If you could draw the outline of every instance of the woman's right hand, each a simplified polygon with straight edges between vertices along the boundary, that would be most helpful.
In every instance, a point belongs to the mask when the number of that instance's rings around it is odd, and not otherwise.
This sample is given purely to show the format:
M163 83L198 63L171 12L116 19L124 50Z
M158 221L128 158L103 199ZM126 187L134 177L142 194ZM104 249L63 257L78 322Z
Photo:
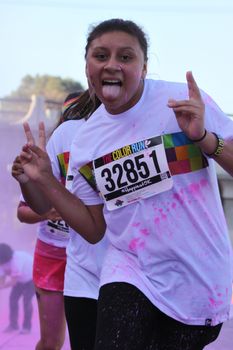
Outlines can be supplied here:
M61 220L62 220L62 218L58 212L57 213L56 209L52 208L50 211L45 214L45 218L48 220L54 221Z
M29 178L24 172L20 158L20 156L17 156L14 161L12 166L11 173L14 178L20 183L25 183L29 181Z
M38 182L43 182L46 178L46 176L52 175L52 170L50 160L46 151L45 144L46 140L45 133L45 128L43 123L39 123L39 134L38 147L35 143L35 140L31 130L28 123L24 123L24 130L27 140L27 144L23 146L20 156L20 160L23 168L24 173L32 180Z
M20 158L18 155L14 160L12 166L11 173L13 177L17 180L17 178L18 176L23 174L24 172L20 159Z

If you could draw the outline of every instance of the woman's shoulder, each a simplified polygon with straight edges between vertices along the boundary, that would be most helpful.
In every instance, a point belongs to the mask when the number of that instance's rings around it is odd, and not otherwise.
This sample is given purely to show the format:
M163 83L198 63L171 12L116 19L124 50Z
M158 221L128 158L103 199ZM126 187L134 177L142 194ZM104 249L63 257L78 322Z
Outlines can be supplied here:
M83 119L79 119L81 120L68 120L59 125L54 131L53 135L61 135L75 129L75 130L81 126L86 121Z
M77 131L85 122L84 118L80 120L72 120L66 121L64 122L55 129L53 133L50 137L48 141L48 145L49 144L63 143L63 140L68 139L72 139Z
M146 97L147 101L154 101L155 97L158 104L158 101L168 101L168 99L175 99L179 100L188 98L188 91L187 84L185 83L179 82L175 82L163 80L150 79L146 79L145 84L145 94L144 96Z
M146 83L149 88L158 90L159 89L164 90L162 91L175 92L186 91L187 93L187 83L183 82L177 82L165 80L157 79L146 79Z

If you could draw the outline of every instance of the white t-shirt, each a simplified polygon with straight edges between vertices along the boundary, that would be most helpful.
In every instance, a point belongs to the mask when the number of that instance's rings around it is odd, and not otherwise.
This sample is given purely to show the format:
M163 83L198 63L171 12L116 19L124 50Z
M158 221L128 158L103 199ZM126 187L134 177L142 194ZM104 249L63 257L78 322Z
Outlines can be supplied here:
M64 248L67 246L69 239L69 229L68 225L63 221L65 220L44 220L46 221L41 221L38 225L37 233L38 232L37 238L50 245L55 246L60 248Z
M69 238L69 229L67 224L62 220L58 220L54 221L50 220L46 220L39 222L37 228L37 238L44 242L48 244L56 247L65 248L67 245ZM20 201L26 203L24 198L22 194L20 196Z
M37 229L37 237L42 241L50 245L57 247L64 248L67 246L69 239L69 228L67 224L66 224L64 220L46 220L39 222ZM63 147L55 149L54 148L53 142L49 140L47 146L47 152L53 154L53 156L56 151L55 165L57 166L53 166L54 175L55 175L57 179L65 185L66 174L68 166L69 152L63 151L64 150L70 149L70 144L71 140L70 137L65 137L62 139ZM20 200L21 201L25 202L23 195L21 193ZM76 128L71 131L72 138L76 129Z
M167 107L168 98L181 99L188 99L187 85L162 81L146 80L143 94L139 102L129 110L119 115L110 115L102 105L83 126L82 131L77 133L71 148L70 166L74 176L72 191L88 206L104 202L100 197L80 174L78 169L87 176L93 186L96 181L105 198L104 213L107 226L106 234L110 244L103 266L101 277L101 285L113 282L126 282L134 285L145 294L154 305L169 316L186 324L199 325L215 325L226 320L229 316L231 293L232 272L230 266L232 252L225 219L218 190L214 161L203 156L199 148L192 143L179 128L173 110ZM206 105L205 116L205 126L207 130L219 133L225 138L233 137L233 121L220 110L207 94L202 91L203 99ZM95 180L89 166L94 160L95 169Z
M23 251L15 251L12 258L9 262L2 265L0 265L0 276L8 276L12 278L16 278L17 282L24 283L26 283L32 280L32 272L33 260L32 256L28 253Z
M92 245L85 240L77 233L73 229L69 228L69 236L70 238L66 249L67 257L64 287L64 295L76 297L85 297L97 299L98 297L100 273L107 244L107 238L105 238L96 245ZM67 121L62 124L55 130L50 139L47 146L47 150L51 161L54 175L59 179L60 177L60 168L65 169L64 173L66 176L68 166L70 146L76 132L83 127L85 121L83 120L73 120ZM61 160L64 159L63 166ZM71 176L70 172L68 175Z

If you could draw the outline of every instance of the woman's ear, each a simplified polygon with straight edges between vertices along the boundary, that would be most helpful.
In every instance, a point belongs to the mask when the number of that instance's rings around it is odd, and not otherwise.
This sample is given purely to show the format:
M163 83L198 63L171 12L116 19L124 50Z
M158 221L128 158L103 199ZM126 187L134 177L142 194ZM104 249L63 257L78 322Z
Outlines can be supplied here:
M88 80L88 74L87 65L86 63L85 70L85 74Z
M140 77L144 80L147 74L147 63L144 63L142 73L142 77Z

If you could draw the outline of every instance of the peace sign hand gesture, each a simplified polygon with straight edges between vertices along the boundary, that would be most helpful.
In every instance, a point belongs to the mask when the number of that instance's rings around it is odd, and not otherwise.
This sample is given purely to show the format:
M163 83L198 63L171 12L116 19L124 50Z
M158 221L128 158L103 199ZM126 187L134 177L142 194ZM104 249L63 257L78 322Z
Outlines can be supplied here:
M169 99L168 103L168 107L173 109L179 126L184 133L192 140L196 140L201 138L205 134L204 120L205 106L203 101L201 95L200 91L192 74L190 71L186 73L186 77L188 88L189 99L185 100L177 100Z
M38 147L44 151L46 150L46 142L45 127L43 122L41 122L39 123L38 132ZM34 145L36 144L35 139L30 128L29 124L26 121L23 125L24 130L27 141L27 145Z
M46 178L46 176L51 175L52 171L51 167L50 160L46 152L46 140L44 123L39 123L39 128L38 147L35 143L35 139L28 123L24 123L23 128L24 126L24 131L26 136L27 142L23 147L20 156L20 160L23 167L24 172L28 177L30 179L36 181L40 181Z

